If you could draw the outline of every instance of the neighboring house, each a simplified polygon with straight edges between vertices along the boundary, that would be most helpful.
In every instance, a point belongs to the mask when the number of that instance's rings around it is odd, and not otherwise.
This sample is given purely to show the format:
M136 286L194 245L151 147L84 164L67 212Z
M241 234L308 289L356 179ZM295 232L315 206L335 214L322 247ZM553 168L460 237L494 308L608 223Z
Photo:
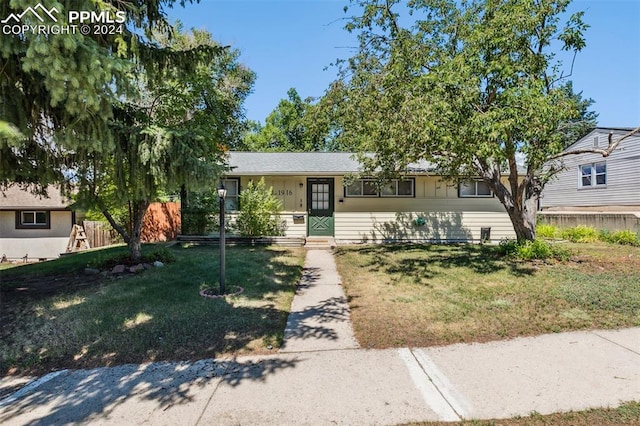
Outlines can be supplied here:
M267 185L273 187L273 193L284 203L282 217L286 223L286 235L296 237L334 237L337 242L378 242L401 241L474 242L481 241L481 228L491 228L490 239L494 241L515 237L512 225L502 205L482 181L473 181L458 185L447 182L433 172L433 167L427 163L410 166L403 179L395 180L378 189L372 180L358 179L347 185L348 177L360 171L360 165L352 153L265 153L231 152L229 159L230 170L224 181L227 191L226 208L232 212L239 207L239 194L249 181L264 178Z
M557 174L545 187L540 200L541 220L564 227L573 226L581 224L609 230L622 229L640 230L640 187L636 181L636 176L640 167L640 135L636 134L621 142L619 146L607 157L594 153L570 155L562 158L563 171ZM630 132L633 128L610 128L598 127L569 147L566 151L594 148L606 149L609 143L609 134L614 141Z
M640 133L623 141L611 155L607 157L594 153L571 155L562 158L563 170L546 185L541 197L540 206L542 210L591 212L598 211L633 211L640 212L640 185L635 181L640 167ZM594 148L607 149L609 133L614 141L628 133L633 128L597 128L569 147L566 151Z
M71 229L75 221L74 212L69 208L69 204L60 193L58 189L53 187L48 188L48 198L35 195L14 185L10 187L4 192L0 191L0 256L10 260L27 258L33 260L56 258L66 251Z

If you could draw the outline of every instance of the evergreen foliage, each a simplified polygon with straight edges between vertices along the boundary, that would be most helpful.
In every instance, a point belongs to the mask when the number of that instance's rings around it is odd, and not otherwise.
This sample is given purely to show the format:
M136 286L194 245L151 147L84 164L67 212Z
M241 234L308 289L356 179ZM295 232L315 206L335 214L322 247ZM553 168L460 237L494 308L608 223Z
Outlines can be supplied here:
M3 35L0 39L0 128L0 184L35 184L41 189L51 183L63 181L64 171L74 167L74 162L92 153L110 154L114 148L109 125L114 116L114 108L121 97L130 95L138 89L130 83L131 73L142 71L150 81L161 80L166 69L177 64L186 69L193 68L201 59L217 55L222 49L218 46L203 46L186 52L160 48L148 38L152 32L171 36L172 29L166 22L164 9L177 3L184 5L186 0L151 0L142 2L135 0L79 0L64 5L58 2L49 3L60 11L57 24L67 25L67 9L111 12L126 11L127 20L122 34L101 35L63 34L39 35L28 31L21 34ZM30 0L16 0L0 3L0 16L18 13L34 5ZM39 24L31 14L22 17L25 24Z
M48 184L64 182L76 190L79 204L98 208L129 245L133 259L140 257L140 228L147 206L163 193L174 192L183 185L194 190L214 180L221 174L226 149L244 130L242 104L256 76L237 62L238 53L212 41L210 35L203 31L194 31L190 36L182 35L180 26L172 27L166 21L165 8L191 1L159 0L80 0L69 4L52 3L60 12L58 24L67 25L67 9L93 11L125 11L127 19L122 34L105 35L59 34L45 36L29 33L2 36L0 43L0 187L16 183L21 185L34 184L41 193ZM0 16L18 13L34 4L26 0L0 3ZM109 211L124 208L129 212L128 224L118 223Z
M140 242L140 230L147 207L164 193L177 193L182 186L195 191L206 188L222 174L226 146L241 135L242 110L241 105L253 84L254 74L237 63L238 51L226 49L212 61L201 62L189 72L179 67L167 68L163 81L149 81L144 73L132 80L138 85L138 93L125 98L114 110L114 119L109 128L115 147L112 157L104 158L91 153L86 161L80 161L77 174L80 202L99 208L111 224L131 247L132 257L138 257ZM195 31L190 35L180 33L178 28L171 39L158 36L157 41L163 48L180 50L191 49L195 46L218 46L205 31ZM118 223L109 212L112 205L127 205L129 214L126 224Z

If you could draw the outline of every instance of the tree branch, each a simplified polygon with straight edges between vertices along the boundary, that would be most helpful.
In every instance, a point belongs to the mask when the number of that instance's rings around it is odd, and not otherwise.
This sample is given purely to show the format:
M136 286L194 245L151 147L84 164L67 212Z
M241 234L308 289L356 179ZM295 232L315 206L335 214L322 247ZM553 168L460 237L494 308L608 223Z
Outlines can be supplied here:
M122 226L118 224L108 210L104 203L102 199L94 193L93 197L96 203L101 212L107 220L112 227L117 232L122 236L125 243L129 244L130 237L126 230Z
M608 157L624 140L640 132L640 127L637 127L615 141L613 141L613 133L611 132L608 137L609 143L607 149L601 149L591 148L579 149L568 151L562 152L553 156L547 157L547 161L556 159L571 155L590 153L600 154L604 157Z

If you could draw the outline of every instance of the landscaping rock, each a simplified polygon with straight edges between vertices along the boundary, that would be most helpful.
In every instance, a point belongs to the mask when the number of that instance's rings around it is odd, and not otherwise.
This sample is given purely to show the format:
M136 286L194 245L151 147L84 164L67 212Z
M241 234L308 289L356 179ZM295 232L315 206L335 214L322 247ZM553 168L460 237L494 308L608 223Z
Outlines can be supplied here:
M89 275L96 275L100 273L100 270L93 268L88 268L88 267L84 269L84 274Z
M143 265L144 269L146 269L147 270L152 268L152 265L148 263L144 263Z
M138 265L133 266L129 268L129 271L132 273L137 273L142 271L145 269L143 265L142 264L138 264Z
M124 273L126 268L125 265L119 264L114 266L111 272L113 274L122 274Z
M155 261L153 264L154 267L162 267L164 266L163 262L159 261Z

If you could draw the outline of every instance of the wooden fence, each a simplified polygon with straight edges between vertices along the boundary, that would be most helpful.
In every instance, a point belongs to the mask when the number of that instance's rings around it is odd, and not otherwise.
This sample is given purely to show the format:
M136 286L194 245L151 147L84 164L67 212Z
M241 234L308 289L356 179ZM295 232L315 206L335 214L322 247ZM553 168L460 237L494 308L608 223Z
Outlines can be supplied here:
M141 232L141 238L142 242L149 242L170 241L175 239L180 231L180 204L172 202L166 203L161 203L157 202L150 205L145 215ZM91 248L102 247L124 242L118 233L106 222L94 221L84 221L83 226Z
M175 240L180 231L181 226L180 207L180 203L176 202L164 202L166 203L155 202L150 205L147 210L144 217L141 233L141 238L143 242L158 242Z
M108 223L97 221L83 221L83 225L87 239L91 248L108 246L122 242L122 241L116 231L112 229Z

